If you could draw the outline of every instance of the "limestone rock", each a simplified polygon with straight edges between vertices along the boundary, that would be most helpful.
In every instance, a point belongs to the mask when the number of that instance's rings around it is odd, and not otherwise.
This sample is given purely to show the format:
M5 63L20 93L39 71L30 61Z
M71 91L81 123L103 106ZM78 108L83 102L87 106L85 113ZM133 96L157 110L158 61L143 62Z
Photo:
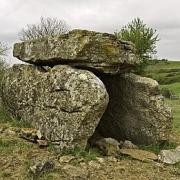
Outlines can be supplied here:
M35 162L32 166L31 165L29 170L31 174L35 177L36 177L47 171L48 171L54 168L54 166L55 166L53 161L45 159L40 161Z
M106 75L99 75L100 79L104 82L108 92L110 101L108 107L101 120L98 126L97 131L104 137L111 137L117 139L118 141L127 139L138 145L139 144L155 144L164 141L168 140L170 132L172 128L172 118L171 109L165 105L163 97L160 93L158 83L154 80L136 75L131 73L119 75L110 76Z
M126 149L139 149L139 147L131 142L132 141L125 140L123 143L121 148Z
M45 140L38 139L37 142L40 148L43 148L48 146L48 142Z
M20 137L21 137L29 141L34 142L36 143L38 138L37 134L37 130L33 128L22 128L20 133Z
M56 66L48 71L43 70L42 68L29 65L14 65L13 67L7 70L3 80L3 99L10 112L15 116L19 117L32 124L33 127L40 131L40 134L47 140L55 144L58 144L60 149L72 149L76 147L85 148L88 139L93 133L101 117L105 110L108 103L108 96L104 84L92 73L88 71L76 69L66 65Z
M59 159L59 162L62 163L68 163L75 159L77 157L70 155L63 155L65 156L61 156Z
M158 159L157 155L151 152L143 150L135 149L121 149L118 151L122 154L128 155L135 159L142 161L156 160Z
M161 150L161 151L158 156L159 161L160 161L167 164L175 164L179 162L180 162L180 147L179 145L176 149L166 150Z
M8 136L16 136L17 134L14 130L10 129L6 129L3 131L3 135ZM0 131L1 133L1 129Z
M118 40L115 36L111 34L95 32L91 31L83 30L74 30L66 34L55 37L51 37L43 39L39 39L15 44L13 53L15 57L25 62L33 64L47 66L51 66L59 64L68 64L72 66L81 67L88 69L98 70L103 72L110 73L127 72L139 63L137 59L134 54L134 48L131 43Z
M94 146L98 147L104 154L104 155L111 156L118 156L119 146L119 142L116 140L112 138L104 138L97 140L94 144Z

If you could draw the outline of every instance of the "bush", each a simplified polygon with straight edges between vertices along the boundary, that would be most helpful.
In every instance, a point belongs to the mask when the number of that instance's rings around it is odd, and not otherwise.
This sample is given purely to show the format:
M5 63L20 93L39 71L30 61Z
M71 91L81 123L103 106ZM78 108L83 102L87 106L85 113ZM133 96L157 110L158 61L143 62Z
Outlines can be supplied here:
M159 42L158 35L155 30L149 27L139 18L135 18L134 20L127 25L122 28L119 32L115 32L115 35L121 40L130 41L134 43L136 50L136 54L140 60L141 61L140 65L136 68L137 73L141 74L142 73L145 66L149 63L149 59L151 59L152 54L156 54L156 44L158 40Z

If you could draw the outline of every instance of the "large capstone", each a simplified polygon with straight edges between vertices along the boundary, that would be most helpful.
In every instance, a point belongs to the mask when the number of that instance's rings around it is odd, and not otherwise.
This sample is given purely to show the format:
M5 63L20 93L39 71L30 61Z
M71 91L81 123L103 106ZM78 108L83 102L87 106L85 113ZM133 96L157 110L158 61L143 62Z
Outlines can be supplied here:
M170 132L172 128L172 117L170 108L165 105L163 97L160 93L158 84L155 80L148 78L143 77L130 73L119 75L110 76L106 75L100 75L101 79L105 85L109 94L110 101L108 107L101 120L96 130L98 132L105 137L112 137L118 140L130 140L134 143L139 144L153 144L160 143L164 141L168 140Z
M19 117L30 123L33 126L40 131L45 138L55 144L59 145L59 149L72 149L76 147L85 148L87 141L94 131L99 122L99 121L105 110L108 103L108 95L104 86L100 79L98 78L92 73L86 70L79 70L66 65L60 65L48 70L43 69L43 68L30 65L14 65L13 67L8 69L3 80L3 100L9 110L15 117Z
M37 65L52 66L60 64L67 64L73 66L91 70L96 72L97 71L114 74L126 72L135 67L139 63L138 59L134 56L134 47L132 43L118 40L115 35L110 34L84 30L74 30L66 34L55 37L48 37L40 39L18 43L14 45L13 55L19 59L25 62Z

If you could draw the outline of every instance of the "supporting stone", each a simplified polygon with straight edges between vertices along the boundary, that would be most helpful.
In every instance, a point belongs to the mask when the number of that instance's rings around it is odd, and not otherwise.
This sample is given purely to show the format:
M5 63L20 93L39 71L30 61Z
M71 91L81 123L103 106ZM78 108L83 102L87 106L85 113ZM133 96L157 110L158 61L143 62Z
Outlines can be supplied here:
M9 110L15 117L19 117L30 123L34 128L38 129L45 138L53 143L58 145L60 149L71 149L78 147L85 149L87 141L94 131L108 104L108 95L104 85L99 78L89 71L76 69L66 65L57 66L47 71L42 68L30 65L15 65L6 72L3 81L3 99Z
M110 137L114 138L118 140L129 140L136 144L155 144L164 141L168 140L170 132L172 128L172 117L171 110L164 103L162 95L160 93L158 84L155 80L148 78L142 77L134 74L128 73L129 74L115 75L111 76L107 75L99 75L100 79L102 80L106 87L109 94L110 101L108 107L101 120L99 125L96 130L100 134L105 137Z

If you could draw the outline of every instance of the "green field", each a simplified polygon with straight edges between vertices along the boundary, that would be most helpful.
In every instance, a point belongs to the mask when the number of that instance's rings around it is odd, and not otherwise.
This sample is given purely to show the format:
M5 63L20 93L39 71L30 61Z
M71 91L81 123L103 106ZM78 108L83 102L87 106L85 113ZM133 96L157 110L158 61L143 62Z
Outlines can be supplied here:
M180 61L161 61L163 62L157 61L153 61L153 63L146 68L145 71L144 75L148 77L150 77L156 80L162 85L166 85L176 83L180 83Z
M158 62L154 62L145 69L145 73L142 75L149 77L150 77L158 81L161 89L167 89L180 98L180 61L166 61L168 62L160 61L156 61ZM165 101L172 109L173 113L173 124L174 130L180 132L180 99L178 100L172 100L167 98Z

